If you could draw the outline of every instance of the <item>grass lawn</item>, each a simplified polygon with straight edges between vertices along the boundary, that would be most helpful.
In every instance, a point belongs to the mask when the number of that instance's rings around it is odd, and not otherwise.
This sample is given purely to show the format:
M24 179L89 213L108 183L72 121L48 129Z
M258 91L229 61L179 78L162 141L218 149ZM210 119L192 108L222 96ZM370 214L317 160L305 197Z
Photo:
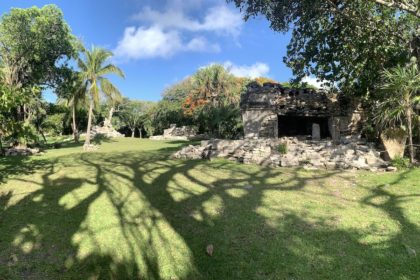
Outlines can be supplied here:
M204 161L170 160L169 155L186 143L178 142L162 142L125 138L117 141L104 141L97 152L81 153L81 146L69 145L29 158L0 158L0 279L283 279L420 279L420 170L416 169L392 173L306 171L292 168L267 168L238 164L224 160ZM209 243L214 246L213 256L206 255L206 247Z

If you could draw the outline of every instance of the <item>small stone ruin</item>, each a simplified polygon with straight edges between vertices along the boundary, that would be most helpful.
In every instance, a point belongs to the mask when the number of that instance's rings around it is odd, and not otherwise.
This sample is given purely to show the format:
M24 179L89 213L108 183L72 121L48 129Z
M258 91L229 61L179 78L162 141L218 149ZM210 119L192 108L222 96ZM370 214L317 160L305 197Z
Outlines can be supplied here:
M150 139L155 140L195 140L206 139L206 136L197 134L197 130L193 127L191 126L187 126L177 127L176 124L172 124L171 123L170 128L164 130L164 131L163 135L161 135L151 136Z
M93 126L91 129L91 137L93 138L98 135L103 136L107 138L113 138L120 137L124 137L124 135L120 133L111 126Z
M306 136L310 139L315 140L330 138L335 142L339 142L342 135L356 135L360 128L360 124L363 114L360 104L357 99L352 98L339 94L330 93L322 90L306 89L291 89L282 87L280 84L272 83L266 83L262 86L256 83L251 83L248 87L247 92L241 96L241 106L244 129L244 137L254 139L287 137Z

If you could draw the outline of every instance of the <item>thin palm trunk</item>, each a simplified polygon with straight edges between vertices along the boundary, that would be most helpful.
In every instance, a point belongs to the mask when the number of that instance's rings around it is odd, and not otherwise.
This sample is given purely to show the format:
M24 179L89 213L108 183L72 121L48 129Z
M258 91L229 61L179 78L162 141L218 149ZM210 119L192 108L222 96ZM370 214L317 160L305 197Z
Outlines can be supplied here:
M111 125L112 123L112 119L114 111L114 107L112 106L110 109L108 119L110 123Z
M76 121L76 108L74 107L76 107L73 103L72 110L72 125L74 140L77 143L79 143L79 138L77 126Z
M88 120L88 122L86 136L85 142L84 147L85 145L85 150L90 144L91 125L92 119L93 109L94 103L92 98L90 101L89 111Z
M412 125L412 111L411 107L408 107L406 112L407 116L408 135L409 139L409 146L410 162L413 163L414 163L414 151L413 144Z

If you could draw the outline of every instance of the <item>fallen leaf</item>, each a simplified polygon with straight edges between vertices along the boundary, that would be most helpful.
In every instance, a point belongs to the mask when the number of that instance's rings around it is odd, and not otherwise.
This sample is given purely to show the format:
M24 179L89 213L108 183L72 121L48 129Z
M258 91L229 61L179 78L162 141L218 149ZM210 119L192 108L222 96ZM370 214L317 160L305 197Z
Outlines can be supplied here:
M210 256L214 255L213 254L214 248L212 244L208 244L210 245L207 245L206 249L206 253Z

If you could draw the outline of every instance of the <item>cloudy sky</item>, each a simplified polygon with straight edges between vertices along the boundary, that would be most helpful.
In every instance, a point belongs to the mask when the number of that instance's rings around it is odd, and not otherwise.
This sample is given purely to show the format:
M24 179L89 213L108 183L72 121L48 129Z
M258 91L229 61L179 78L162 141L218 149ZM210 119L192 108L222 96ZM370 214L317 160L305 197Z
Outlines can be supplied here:
M81 38L87 46L94 45L105 47L113 51L115 55L114 61L126 72L126 80L113 79L123 93L130 98L149 100L159 100L164 88L195 72L197 68L213 63L221 63L235 75L252 77L265 76L281 81L288 81L291 77L291 71L283 64L282 59L286 52L286 46L290 38L289 34L276 33L270 30L266 20L259 18L244 22L238 9L222 0L56 0L0 0L0 13L5 13L12 7L20 7L41 6L52 3L60 7L74 34Z

